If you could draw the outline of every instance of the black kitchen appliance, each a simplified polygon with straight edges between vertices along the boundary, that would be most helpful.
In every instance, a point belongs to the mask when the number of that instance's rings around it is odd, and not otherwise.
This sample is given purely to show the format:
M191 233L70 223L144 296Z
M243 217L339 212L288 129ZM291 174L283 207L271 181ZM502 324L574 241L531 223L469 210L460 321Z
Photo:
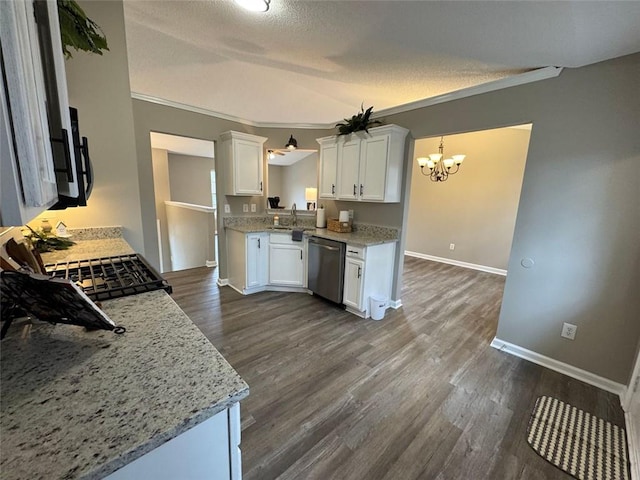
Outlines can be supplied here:
M140 254L127 254L86 260L61 262L45 265L46 272L53 278L64 278L73 281L93 301L105 300L163 289L168 293L172 293L172 288L148 262Z

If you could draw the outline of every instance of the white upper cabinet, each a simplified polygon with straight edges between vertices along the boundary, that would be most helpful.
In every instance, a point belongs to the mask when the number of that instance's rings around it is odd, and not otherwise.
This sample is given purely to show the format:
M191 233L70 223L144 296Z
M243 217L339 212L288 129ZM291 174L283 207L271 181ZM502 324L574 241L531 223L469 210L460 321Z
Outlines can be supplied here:
M223 166L224 183L226 195L247 196L263 195L263 145L267 138L234 131L229 131L221 134L220 160Z
M321 144L320 155L320 198L333 198L341 200L394 203L400 201L402 188L402 174L404 161L405 139L409 131L396 125L386 125L369 129L369 133L359 132L344 136L325 137L317 140ZM335 164L335 174L332 168ZM333 184L338 187L333 189Z
M359 175L361 152L361 141L358 137L348 141L339 143L338 170L339 185L337 198L341 200L357 200L359 195Z

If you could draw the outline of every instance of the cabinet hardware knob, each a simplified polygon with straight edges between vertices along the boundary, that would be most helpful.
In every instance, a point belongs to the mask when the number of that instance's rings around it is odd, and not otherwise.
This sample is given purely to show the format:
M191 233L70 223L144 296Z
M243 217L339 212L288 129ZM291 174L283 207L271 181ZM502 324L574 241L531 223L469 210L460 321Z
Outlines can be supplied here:
M261 247L260 238L258 238L258 249L262 248Z
M363 184L360 184L360 196L363 196Z
M333 196L335 193L335 184L332 184L332 192L331 192Z
M263 183L261 180L260 185L260 190L262 193L263 189Z
M357 278L361 278L361 268L359 265L358 270Z
M353 186L353 195L354 197L358 194L356 193L357 191L357 186L355 183Z

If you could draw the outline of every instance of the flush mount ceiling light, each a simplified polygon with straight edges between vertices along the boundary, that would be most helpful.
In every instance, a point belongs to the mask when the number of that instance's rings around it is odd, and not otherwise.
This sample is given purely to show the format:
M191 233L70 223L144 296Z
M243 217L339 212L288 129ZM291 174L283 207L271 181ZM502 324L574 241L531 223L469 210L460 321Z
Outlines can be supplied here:
M443 182L447 180L449 175L457 173L466 155L458 154L454 155L450 158L443 159L444 155L443 149L444 151L443 137L441 137L439 148L439 153L430 154L429 157L421 157L417 159L422 174L429 177L431 181L438 182ZM429 168L429 171L425 173L425 166ZM455 164L455 168L453 171L452 169Z
M270 0L235 0L236 3L245 9L250 11L257 12L266 12L269 8Z
M290 138L285 146L286 149L291 150L295 150L297 147L297 140L291 134Z

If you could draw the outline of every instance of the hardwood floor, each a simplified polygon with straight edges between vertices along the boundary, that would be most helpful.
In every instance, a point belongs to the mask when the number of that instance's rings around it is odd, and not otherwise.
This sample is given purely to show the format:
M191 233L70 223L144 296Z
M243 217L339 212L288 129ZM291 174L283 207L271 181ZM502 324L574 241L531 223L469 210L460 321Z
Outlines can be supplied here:
M489 347L495 333L504 284L504 277L418 259L406 257L401 310L388 310L383 321L363 320L310 295L266 292L243 297L228 287L217 288L215 269L199 268L165 275L174 288L174 299L250 385L251 395L241 404L243 468L244 479L395 479L558 479L571 478L538 456L526 443L526 427L537 396L548 394L623 426L624 418L616 396Z

